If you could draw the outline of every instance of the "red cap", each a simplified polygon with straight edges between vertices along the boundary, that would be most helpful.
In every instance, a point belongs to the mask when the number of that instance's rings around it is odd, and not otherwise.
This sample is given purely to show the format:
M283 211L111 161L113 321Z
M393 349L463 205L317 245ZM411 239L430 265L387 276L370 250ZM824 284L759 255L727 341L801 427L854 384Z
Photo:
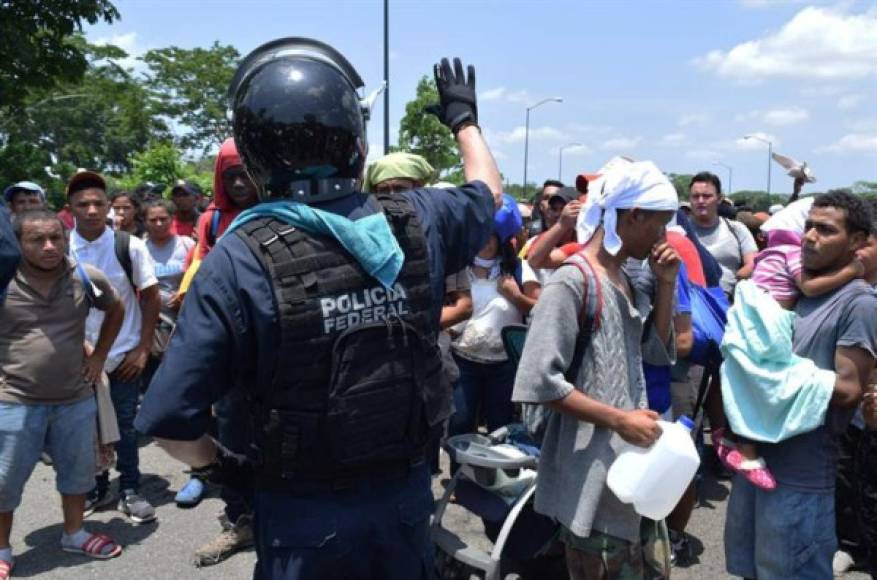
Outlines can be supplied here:
M597 179L602 176L599 174L591 174L581 173L576 178L576 188L579 192L584 194L588 192L588 183Z

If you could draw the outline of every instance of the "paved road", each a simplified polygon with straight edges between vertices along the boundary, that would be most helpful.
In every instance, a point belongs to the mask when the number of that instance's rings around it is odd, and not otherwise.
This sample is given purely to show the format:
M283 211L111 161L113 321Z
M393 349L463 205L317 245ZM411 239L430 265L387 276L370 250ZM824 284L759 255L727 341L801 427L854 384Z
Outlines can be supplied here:
M59 548L61 514L58 496L54 490L54 474L50 467L38 464L26 489L22 505L17 512L12 542L16 557L15 578L108 579L170 579L183 578L199 580L244 579L251 577L255 558L252 551L239 554L217 566L197 570L190 562L193 551L220 531L216 516L221 508L220 500L212 496L190 511L178 509L173 502L173 495L185 481L182 465L170 459L153 444L141 448L141 465L144 476L142 491L157 507L158 522L139 526L129 525L122 515L112 510L92 515L87 524L90 530L110 534L125 546L124 555L112 561L95 561L62 552ZM674 570L673 579L715 579L726 578L722 548L722 532L728 488L727 484L708 479L703 488L703 501L694 513L690 528L699 560L689 568ZM465 532L466 537L482 542L480 521L453 505L447 516L451 527ZM851 580L865 580L867 575L850 573L845 578Z

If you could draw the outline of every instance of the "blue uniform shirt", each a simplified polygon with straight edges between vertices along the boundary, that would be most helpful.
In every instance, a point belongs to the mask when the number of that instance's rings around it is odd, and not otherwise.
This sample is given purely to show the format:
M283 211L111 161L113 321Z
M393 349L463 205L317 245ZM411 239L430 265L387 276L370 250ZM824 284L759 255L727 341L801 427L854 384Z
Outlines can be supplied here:
M273 376L277 313L271 281L258 259L236 234L221 239L202 264L188 292L171 342L145 396L135 423L136 430L149 435L176 440L195 440L207 432L210 406L236 385L270 384ZM488 187L477 180L455 189L418 189L402 193L411 203L420 221L428 246L434 315L438 321L443 300L445 275L464 268L486 243L493 227L494 199ZM373 213L377 210L363 193L318 206L354 220Z

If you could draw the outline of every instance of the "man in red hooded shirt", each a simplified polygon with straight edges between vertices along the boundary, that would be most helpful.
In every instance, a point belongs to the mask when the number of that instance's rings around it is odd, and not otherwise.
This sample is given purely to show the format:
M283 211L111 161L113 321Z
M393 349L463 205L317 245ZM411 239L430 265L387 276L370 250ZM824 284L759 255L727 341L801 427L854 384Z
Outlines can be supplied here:
M196 228L197 242L189 257L190 264L180 288L180 295L185 292L203 260L235 218L244 210L256 204L258 200L256 187L246 173L233 140L229 138L221 146L216 161L214 175L214 199L199 218ZM223 529L219 536L196 550L194 563L198 566L208 566L218 563L238 551L251 546L253 541L251 500L224 486L220 494L225 503L224 512L220 518ZM250 444L251 434L247 427L246 417L239 416L248 408L241 393L235 390L213 405L219 439L225 446L238 452L245 452ZM182 507L191 507L199 502L204 493L204 482L194 476L177 494L176 503Z
M200 264L215 244L217 240L240 212L256 204L258 200L256 188L246 173L233 139L229 138L222 144L216 159L214 174L214 196L207 208L200 216L196 227L197 235L197 244L187 259L187 270L179 290L181 295L187 291L190 283Z

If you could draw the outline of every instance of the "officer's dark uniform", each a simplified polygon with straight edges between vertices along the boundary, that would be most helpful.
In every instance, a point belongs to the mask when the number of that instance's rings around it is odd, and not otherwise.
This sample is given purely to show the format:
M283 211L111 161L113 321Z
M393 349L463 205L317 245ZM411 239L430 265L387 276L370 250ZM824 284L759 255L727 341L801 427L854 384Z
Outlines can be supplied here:
M274 218L261 218L222 238L203 263L189 291L172 342L144 400L135 425L141 432L169 439L192 440L206 433L210 405L237 383L251 386L248 398L257 436L252 458L256 466L255 518L258 578L425 578L431 575L431 548L427 531L432 499L424 449L431 429L437 429L450 412L450 385L443 382L436 341L445 273L461 270L488 240L495 202L486 184L475 182L450 190L415 190L380 198L354 192L318 205L320 209L356 220L383 210L406 259L396 282L388 289L365 273L360 264L331 237L310 234ZM270 182L271 176L260 176L247 157L246 144L237 144L256 182Z

